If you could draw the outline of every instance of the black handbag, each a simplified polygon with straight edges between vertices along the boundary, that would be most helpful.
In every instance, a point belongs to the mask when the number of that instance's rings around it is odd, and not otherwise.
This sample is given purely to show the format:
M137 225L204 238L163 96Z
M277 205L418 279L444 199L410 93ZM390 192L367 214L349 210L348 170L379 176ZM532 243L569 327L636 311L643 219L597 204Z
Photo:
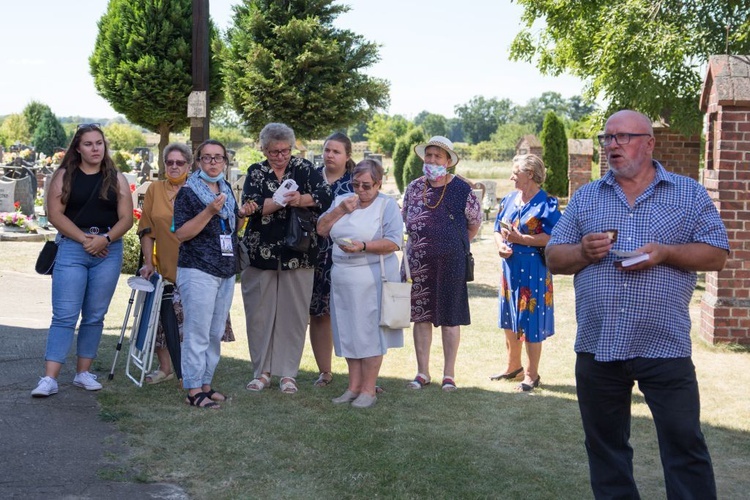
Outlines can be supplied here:
M474 281L474 259L472 253L468 252L466 255L466 264L465 277L465 281L469 282Z
M309 250L312 240L315 236L315 214L306 208L296 207L290 207L289 212L287 231L284 241L284 245L288 248L295 251L305 253Z
M58 247L55 241L46 241L37 259L35 266L35 271L40 274L45 275L51 275L54 267Z

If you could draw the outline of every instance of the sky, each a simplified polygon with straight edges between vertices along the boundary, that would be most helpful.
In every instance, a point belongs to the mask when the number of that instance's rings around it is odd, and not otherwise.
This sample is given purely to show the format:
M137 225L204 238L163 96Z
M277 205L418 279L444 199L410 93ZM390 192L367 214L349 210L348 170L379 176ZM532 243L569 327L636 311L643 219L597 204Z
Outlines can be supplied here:
M523 104L546 91L555 91L568 98L582 93L583 82L571 76L543 77L531 63L509 62L508 51L513 38L520 28L521 7L507 0L343 0L352 10L337 17L336 26L351 30L380 45L381 61L368 69L366 74L390 81L390 106L386 113L412 118L424 110L450 117L455 116L454 108L479 95L489 98L509 99L517 104ZM80 116L90 118L114 118L117 114L106 101L96 93L88 64L97 37L97 22L106 10L108 0L22 0L3 3L3 29L0 35L0 116L20 112L32 99L49 105L57 116ZM234 6L242 0L208 0L211 17L223 33L231 25Z

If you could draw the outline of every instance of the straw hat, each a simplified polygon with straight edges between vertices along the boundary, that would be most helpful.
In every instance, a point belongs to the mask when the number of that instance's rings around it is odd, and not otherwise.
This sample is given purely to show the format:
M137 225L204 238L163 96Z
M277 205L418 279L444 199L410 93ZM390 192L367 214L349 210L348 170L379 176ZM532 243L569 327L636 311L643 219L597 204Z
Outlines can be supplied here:
M449 167L455 166L459 161L458 155L454 152L452 143L448 138L441 136L433 136L427 143L416 145L414 148L415 153L424 161L425 149L430 146L436 146L441 148L449 154L450 158L450 163Z

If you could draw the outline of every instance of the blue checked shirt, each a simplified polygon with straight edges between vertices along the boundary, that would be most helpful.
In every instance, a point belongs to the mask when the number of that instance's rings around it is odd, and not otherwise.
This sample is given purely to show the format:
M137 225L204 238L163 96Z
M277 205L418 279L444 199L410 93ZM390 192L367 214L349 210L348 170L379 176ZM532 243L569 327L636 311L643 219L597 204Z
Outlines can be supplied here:
M689 305L697 280L696 273L666 265L659 265L645 271L621 272L614 267L615 256L611 253L598 263L588 265L575 275L576 314L578 325L575 352L595 353L595 360L604 362L642 357L649 358L666 358L689 357L691 352ZM588 233L617 229L618 235L613 250L632 251L650 242L673 245L699 242L727 250L729 246L726 230L716 209L703 186L693 179L668 172L655 160L656 174L654 181L635 201L634 206L630 207L624 194L610 171L600 180L585 185L575 193L552 233L549 245L576 244Z

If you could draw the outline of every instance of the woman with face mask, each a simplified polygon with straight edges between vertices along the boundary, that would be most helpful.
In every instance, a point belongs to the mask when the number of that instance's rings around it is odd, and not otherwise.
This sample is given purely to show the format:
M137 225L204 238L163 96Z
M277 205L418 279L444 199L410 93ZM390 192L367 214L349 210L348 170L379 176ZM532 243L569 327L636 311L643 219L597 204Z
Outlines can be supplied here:
M412 293L411 319L414 323L413 334L419 373L407 387L418 390L430 384L429 361L433 325L441 327L444 356L442 387L444 391L455 391L455 365L460 338L460 325L470 325L468 291L465 279L468 244L478 232L482 219L481 206L470 185L449 171L458 163L459 159L450 140L441 136L434 136L427 143L414 146L415 153L424 161L423 176L411 182L405 192L402 213L408 235L406 253L413 282Z
M185 402L194 407L218 409L226 397L212 388L212 379L220 358L221 342L234 291L238 242L236 233L241 219L256 211L257 205L250 200L240 207L235 200L231 185L224 179L224 171L228 159L225 146L218 141L209 139L197 147L195 155L200 168L188 177L184 187L177 192L174 204L174 233L180 243L176 274L177 284L184 312L181 363L184 389L188 391Z

